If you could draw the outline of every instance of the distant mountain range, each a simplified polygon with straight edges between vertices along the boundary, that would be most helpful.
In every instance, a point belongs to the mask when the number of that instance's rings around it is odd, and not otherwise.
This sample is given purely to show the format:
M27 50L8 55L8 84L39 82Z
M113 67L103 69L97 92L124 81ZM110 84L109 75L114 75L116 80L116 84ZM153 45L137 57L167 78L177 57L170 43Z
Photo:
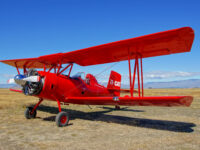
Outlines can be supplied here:
M0 88L9 88L16 87L16 84L0 84Z
M190 79L188 80L181 80L177 81L165 82L149 82L144 84L144 88L200 88L200 79Z
M149 82L144 84L144 88L200 88L200 79L190 79L188 80L181 80L177 81L163 82ZM16 87L16 84L0 84L0 88L7 88ZM123 84L122 83L122 88L129 88L129 85ZM107 83L101 83L102 85L107 86ZM137 86L136 87L137 89Z
M187 80L180 80L176 81L164 82L150 82L144 83L144 88L200 88L200 79L189 79ZM129 85L123 84L122 83L121 87L127 89L125 88L129 88ZM103 83L104 86L107 86L107 83ZM137 86L136 87L137 89Z

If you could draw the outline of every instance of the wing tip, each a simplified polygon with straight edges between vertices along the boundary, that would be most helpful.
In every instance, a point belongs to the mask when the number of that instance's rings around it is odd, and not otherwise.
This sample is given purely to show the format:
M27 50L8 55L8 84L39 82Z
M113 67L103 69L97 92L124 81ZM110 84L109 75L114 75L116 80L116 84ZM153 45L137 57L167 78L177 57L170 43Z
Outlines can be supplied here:
M193 97L191 96L185 96L180 100L182 104L188 107L190 106L193 100Z

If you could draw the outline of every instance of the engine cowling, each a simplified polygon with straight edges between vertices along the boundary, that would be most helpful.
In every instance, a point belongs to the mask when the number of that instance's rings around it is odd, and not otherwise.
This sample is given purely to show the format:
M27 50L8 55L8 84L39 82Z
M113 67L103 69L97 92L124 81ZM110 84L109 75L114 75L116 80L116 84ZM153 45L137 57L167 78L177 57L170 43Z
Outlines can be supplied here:
M37 71L32 69L30 70L26 73L26 78L23 79L24 82L25 80L25 84L21 87L23 87L22 89L25 95L37 95L42 91L44 80L44 78L41 78Z

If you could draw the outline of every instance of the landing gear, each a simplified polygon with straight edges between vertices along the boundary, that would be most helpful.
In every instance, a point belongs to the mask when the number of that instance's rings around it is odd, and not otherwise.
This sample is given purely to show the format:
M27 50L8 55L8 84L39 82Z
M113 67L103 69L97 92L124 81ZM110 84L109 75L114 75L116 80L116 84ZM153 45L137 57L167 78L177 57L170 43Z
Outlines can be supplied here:
M69 119L69 114L66 112L62 111L58 113L56 117L56 125L59 127L63 127L68 125Z
M58 100L57 100L59 112L56 117L55 122L56 120L56 125L59 127L63 127L68 125L69 119L69 114L67 112L61 111L60 101Z
M115 108L115 110L120 110L120 106L118 105L116 105Z
M68 125L69 119L69 115L68 113L61 110L60 102L61 101L57 100L59 112L56 116L55 122L56 120L56 125L59 127L63 127ZM36 108L37 110L37 108L43 100L42 97L37 104L33 107L27 107L27 108L24 113L26 119L28 119L35 118L37 113Z
M26 119L28 119L35 118L37 113L36 108L37 110L37 108L43 100L42 97L37 104L33 107L27 107L24 113Z
M35 118L37 113L37 112L35 109L32 113L33 107L27 107L27 108L24 113L26 119L28 119Z

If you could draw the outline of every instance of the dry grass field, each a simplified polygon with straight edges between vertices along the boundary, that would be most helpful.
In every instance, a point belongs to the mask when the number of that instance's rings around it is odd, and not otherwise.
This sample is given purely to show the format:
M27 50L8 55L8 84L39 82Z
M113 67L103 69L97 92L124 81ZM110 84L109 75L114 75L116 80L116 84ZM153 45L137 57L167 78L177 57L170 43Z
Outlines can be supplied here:
M194 101L190 107L122 107L122 110L115 111L112 106L91 106L92 110L87 106L76 105L62 106L63 110L70 112L70 122L69 126L62 128L58 128L55 123L55 117L58 112L56 102L44 101L38 109L37 114L37 118L28 120L24 119L24 111L27 106L35 104L37 102L37 98L22 95L24 94L11 92L7 89L0 89L0 150L18 150L27 149L31 150L46 149L51 150L55 149L82 150L95 149L108 150L200 150L200 89L151 89L145 90L146 95L190 95L194 96Z

